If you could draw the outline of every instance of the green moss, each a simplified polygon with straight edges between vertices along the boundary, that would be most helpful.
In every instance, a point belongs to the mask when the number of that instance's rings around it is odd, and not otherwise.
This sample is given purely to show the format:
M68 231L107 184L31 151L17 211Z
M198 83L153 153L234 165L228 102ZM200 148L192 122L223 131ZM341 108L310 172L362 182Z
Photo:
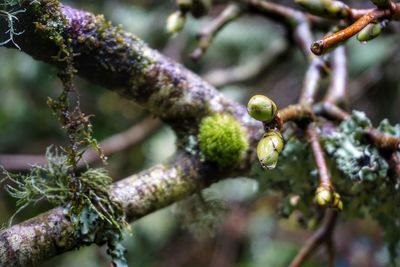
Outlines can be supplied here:
M236 163L241 159L248 148L249 144L244 131L241 126L235 118L228 114L214 114L203 119L201 123L198 136L200 149L206 160L213 161L221 168L223 168Z

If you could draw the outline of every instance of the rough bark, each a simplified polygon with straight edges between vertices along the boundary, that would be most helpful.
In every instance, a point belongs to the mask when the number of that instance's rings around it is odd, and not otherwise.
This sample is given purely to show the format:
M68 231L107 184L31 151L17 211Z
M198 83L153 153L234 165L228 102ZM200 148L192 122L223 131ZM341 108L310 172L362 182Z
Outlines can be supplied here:
M60 45L53 40L61 35L64 40L69 40L74 54L73 62L78 75L92 82L103 86L137 102L172 126L180 137L187 137L197 133L199 122L204 116L221 111L228 112L235 116L245 129L250 143L254 145L260 136L261 125L249 118L244 107L225 98L215 89L179 64L174 62L148 47L145 43L133 35L113 26L102 17L68 7L52 0L45 0L38 5L25 4L26 12L18 15L17 30L24 29L24 34L16 36L15 40L24 52L35 58L59 67L63 66L64 62L60 60ZM234 164L223 171L214 164L200 160L198 156L184 152L179 155L173 164L160 165L118 182L113 187L112 193L115 200L121 202L129 222L133 221L143 216L168 205L200 190L211 183L221 178L228 177L235 173L247 171L254 156L250 150L240 164ZM32 266L42 261L80 246L79 240L74 237L73 228L60 207L0 232L0 266ZM6 26L4 22L0 22L0 38L3 33ZM185 142L178 144L185 151Z

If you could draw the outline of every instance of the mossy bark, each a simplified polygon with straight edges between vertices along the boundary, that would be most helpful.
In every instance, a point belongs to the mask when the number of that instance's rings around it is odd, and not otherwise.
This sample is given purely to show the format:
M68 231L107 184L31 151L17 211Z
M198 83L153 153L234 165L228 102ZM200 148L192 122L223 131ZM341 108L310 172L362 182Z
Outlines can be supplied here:
M115 183L112 189L113 200L122 204L127 220L131 222L138 219L147 214L164 207L196 192L209 184L214 180L205 180L203 175L217 177L222 174L214 173L213 168L208 168L198 159L182 153L173 164L159 165ZM0 231L0 266L35 266L37 263L67 251L77 248L82 245L75 235L74 226L67 218L63 208L59 207L20 224L15 225L7 229Z
M223 111L234 116L244 128L251 147L254 147L261 135L262 125L248 117L245 107L226 99L223 95L196 75L152 49L132 34L124 32L119 28L114 26L102 17L68 7L53 0L46 0L39 3L25 4L26 12L20 14L16 30L25 30L24 34L16 36L15 40L23 51L36 58L61 68L65 67L63 57L68 56L73 57L73 63L78 75L92 82L103 86L137 102L172 126L182 141L189 135L196 136L200 122L205 116ZM197 152L189 154L184 153L177 157L173 164L160 165L116 183L113 187L113 198L122 204L128 221L132 221L192 194L219 179L248 171L255 155L250 149L240 162L221 170L215 164L199 160ZM80 241L74 238L74 229L63 213L61 208L56 208L44 214L0 232L0 266L32 266L39 262L80 246ZM0 21L0 38L6 25Z

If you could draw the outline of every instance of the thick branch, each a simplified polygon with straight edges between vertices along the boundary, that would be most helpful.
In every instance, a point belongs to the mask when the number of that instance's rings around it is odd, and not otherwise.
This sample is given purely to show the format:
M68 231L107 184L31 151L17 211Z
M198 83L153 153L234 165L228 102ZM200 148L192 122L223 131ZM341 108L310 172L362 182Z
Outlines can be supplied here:
M114 27L102 16L98 16L47 0L31 4L25 4L26 12L19 14L19 23L16 23L16 29L25 33L15 37L15 41L23 51L35 58L60 67L65 63L59 59L60 46L54 41L54 35L61 34L65 40L70 39L74 57L73 61L79 75L94 83L115 91L127 98L134 100L171 125L177 130L192 130L197 127L202 117L215 112L223 111L238 114L245 114L245 109L227 100L216 90L197 76L180 65L168 59L156 51L151 49L142 41L130 33L123 32L120 28ZM4 38L4 30L7 26L5 22L0 21L0 39ZM47 15L54 23L41 23ZM13 47L11 42L8 46ZM58 18L55 14L60 14Z
M203 180L203 177L218 177L218 173L210 173L198 159L182 154L172 165L159 165L148 170L132 176L118 182L113 186L112 195L114 199L122 204L126 215L126 219L130 222L181 199L203 188L213 180ZM79 240L74 235L74 227L64 214L63 209L59 207L20 224L11 227L0 232L0 266L36 266L37 263L80 246Z

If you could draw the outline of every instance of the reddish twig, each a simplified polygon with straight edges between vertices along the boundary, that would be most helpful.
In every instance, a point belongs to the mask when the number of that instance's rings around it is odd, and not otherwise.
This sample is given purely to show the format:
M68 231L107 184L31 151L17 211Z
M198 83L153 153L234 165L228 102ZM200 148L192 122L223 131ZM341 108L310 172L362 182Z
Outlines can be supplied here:
M337 219L338 215L337 211L331 210L327 210L322 224L313 234L306 242L300 251L288 267L300 267L315 251L319 246L325 243L331 248L329 254L330 257L329 262L332 263L333 259L331 258L333 249L332 241L333 242L332 236Z
M331 177L326 163L325 156L323 150L319 141L319 136L318 129L314 126L316 125L310 125L307 129L307 133L312 150L315 160L316 165L318 170L320 182L320 186L328 189L332 192L334 192L334 189L331 181Z

